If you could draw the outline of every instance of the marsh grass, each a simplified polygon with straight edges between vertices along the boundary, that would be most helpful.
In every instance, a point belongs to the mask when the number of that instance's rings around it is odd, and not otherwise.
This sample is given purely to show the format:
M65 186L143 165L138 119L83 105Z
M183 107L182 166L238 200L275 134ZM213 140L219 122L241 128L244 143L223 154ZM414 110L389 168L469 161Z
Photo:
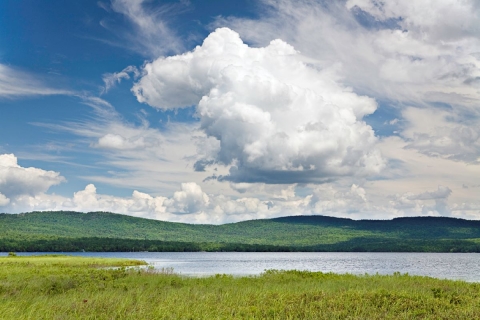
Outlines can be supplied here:
M177 275L170 270L130 269L126 267L145 264L143 262L119 259L103 259L56 256L41 257L0 257L0 319L237 319L480 319L480 284L395 274L390 276L374 275L357 276L315 272L270 270L259 276L251 277L235 277L224 275L196 278Z

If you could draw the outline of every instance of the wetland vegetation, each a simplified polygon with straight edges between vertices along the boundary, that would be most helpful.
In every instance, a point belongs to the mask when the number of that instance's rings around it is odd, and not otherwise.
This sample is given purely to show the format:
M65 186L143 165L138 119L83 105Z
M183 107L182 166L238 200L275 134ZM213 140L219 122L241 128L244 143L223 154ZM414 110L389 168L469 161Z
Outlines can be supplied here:
M359 276L317 272L269 270L258 276L234 277L227 275L218 275L206 277L185 277L176 274L169 269L157 271L148 268L132 269L126 267L144 265L142 261L61 256L0 257L0 319L265 319L480 319L480 284L397 274L388 276L380 275L369 275Z

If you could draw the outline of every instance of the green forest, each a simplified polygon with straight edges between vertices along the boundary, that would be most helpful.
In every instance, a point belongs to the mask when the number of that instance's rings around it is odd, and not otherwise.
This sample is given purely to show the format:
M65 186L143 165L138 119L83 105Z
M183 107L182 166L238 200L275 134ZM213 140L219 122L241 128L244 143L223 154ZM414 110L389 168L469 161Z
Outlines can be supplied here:
M398 218L390 220L355 220L322 216L294 216L271 219L247 221L221 225L199 225L167 222L140 218L105 212L77 213L79 212L36 212L17 214L0 214L0 251L35 252L43 251L56 252L85 251L276 251L410 252L480 252L480 221L441 217L420 217Z

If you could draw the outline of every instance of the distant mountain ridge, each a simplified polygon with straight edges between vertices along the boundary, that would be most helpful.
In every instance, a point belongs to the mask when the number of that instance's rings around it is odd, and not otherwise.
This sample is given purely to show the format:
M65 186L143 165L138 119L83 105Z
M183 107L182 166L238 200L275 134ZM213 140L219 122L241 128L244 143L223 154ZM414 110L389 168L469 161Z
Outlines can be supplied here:
M95 242L95 248L100 248L102 243L119 243L120 239L124 240L122 245L126 248L130 246L152 251L156 248L161 251L177 251L183 248L188 251L207 250L230 250L237 245L237 251L251 250L284 251L385 251L480 252L480 221L445 217L403 217L390 220L355 220L316 215L308 216L292 216L269 219L245 221L220 225L199 225L159 221L105 212L84 213L63 211L55 212L34 212L18 214L0 214L0 250L19 248L28 251L41 243L46 245L55 243L59 249L62 243L77 243L68 248L81 248L82 243L79 239L86 243ZM178 243L177 250L171 250L173 243ZM111 247L103 246L104 250ZM117 248L124 248L118 244Z

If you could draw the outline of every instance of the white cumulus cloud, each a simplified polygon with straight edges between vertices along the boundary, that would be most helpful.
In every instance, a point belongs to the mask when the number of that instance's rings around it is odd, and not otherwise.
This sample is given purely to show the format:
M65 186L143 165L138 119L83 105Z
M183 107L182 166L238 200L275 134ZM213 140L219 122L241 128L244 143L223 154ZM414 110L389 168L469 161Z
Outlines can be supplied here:
M200 211L204 209L208 206L210 200L207 194L203 192L203 191L199 185L193 182L188 183L181 183L181 191L174 192L173 198L169 199L166 203L173 211L180 213L194 213Z
M48 171L33 167L25 168L18 165L17 158L14 154L0 154L0 192L4 197L11 198L23 195L29 195L33 196L46 191L52 186L65 181L65 178L61 176L58 172ZM4 204L6 201L4 198L3 200Z
M373 131L362 119L365 115L373 113L377 106L373 99L355 94L352 90L337 83L335 73L332 69L318 69L308 64L294 48L281 40L274 40L267 47L253 48L242 42L238 33L223 27L210 34L201 45L190 52L165 58L160 58L144 67L144 77L132 88L138 100L160 109L173 109L195 105L202 129L209 137L217 140L217 149L202 160L233 166L225 179L240 182L288 183L323 180L344 175L366 175L378 173L385 164L375 145L377 140Z

